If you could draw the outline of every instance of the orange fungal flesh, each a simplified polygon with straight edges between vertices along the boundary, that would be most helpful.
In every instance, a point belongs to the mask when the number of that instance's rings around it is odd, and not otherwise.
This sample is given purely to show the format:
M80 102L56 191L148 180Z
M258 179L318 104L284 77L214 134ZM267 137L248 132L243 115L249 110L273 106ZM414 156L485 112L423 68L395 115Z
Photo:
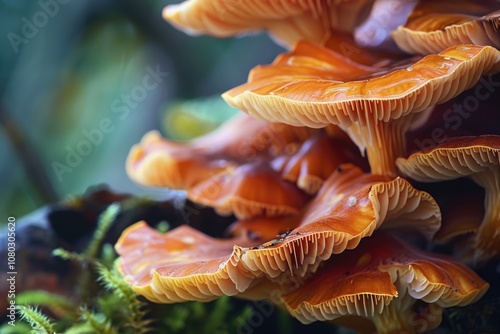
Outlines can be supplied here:
M397 162L399 169L405 174L417 180L427 182L435 182L441 180L449 180L467 176L485 189L485 203L486 213L480 226L477 231L475 241L475 261L481 263L493 258L500 257L500 136L486 135L475 137L463 137L451 139L440 145L413 154L406 159L400 158Z
M376 174L396 175L395 159L405 153L405 146L404 134L410 125L414 115L435 104L442 103L455 96L475 84L482 74L491 70L500 63L500 52L493 48L470 45L460 45L454 46L436 55L429 55L416 62L412 62L397 68L388 67L384 69L364 66L353 66L352 61L329 50L302 42L290 54L278 57L272 65L256 67L251 73L248 82L223 94L223 98L230 104L250 114L270 121L317 128L333 124L338 125L346 131L363 153L366 149L372 172ZM288 59L287 63L282 65L282 58Z
M289 311L303 323L308 323L318 320L331 320L345 316L358 316L372 320L380 333L391 333L399 331L417 331L418 322L410 321L415 300L421 300L437 308L464 305L480 298L488 288L488 284L467 267L448 257L425 253L387 234L377 233L375 235L362 241L356 249L333 257L322 266L315 275L299 288L282 297ZM439 325L441 314L431 307L430 311L439 317L428 330Z

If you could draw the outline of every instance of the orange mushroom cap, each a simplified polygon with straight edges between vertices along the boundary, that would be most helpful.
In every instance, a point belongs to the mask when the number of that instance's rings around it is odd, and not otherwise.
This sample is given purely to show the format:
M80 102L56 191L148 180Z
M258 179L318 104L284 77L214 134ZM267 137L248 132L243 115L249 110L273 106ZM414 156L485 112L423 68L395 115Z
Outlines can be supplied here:
M428 194L416 190L402 178L386 182L384 177L364 173L353 165L343 165L323 186L317 196L299 216L273 218L265 217L242 222L239 227L233 226L235 238L220 240L209 237L187 226L182 226L163 235L141 222L125 230L115 246L120 258L119 269L136 292L153 301L168 303L190 300L208 301L222 295L233 295L245 293L259 282L254 279L266 277L285 286L292 286L314 271L322 261L328 259L332 254L356 247L362 237L371 235L384 221L390 227L412 225L429 237L439 228L439 208Z
M339 54L341 54L346 57L357 63L365 65L378 67L388 63L396 59L402 58L404 54L400 52L398 53L389 52L379 49L368 49L355 42L353 34L336 31L332 33L332 34L324 44L325 47L334 51Z
M281 173L283 179L296 183L299 188L304 190L307 194L315 194L321 187L324 181L336 170L339 165L346 163L352 163L358 166L365 166L365 162L356 150L356 147L350 142L343 141L336 138L321 135L312 137L303 143L297 152L291 155L284 155L273 160L270 164Z
M178 227L165 234L159 232L150 227L144 222L138 222L125 230L115 246L117 253L121 256L118 262L118 268L135 292L154 302L169 303L181 302L190 300L209 301L223 295L234 295L247 289L255 277L240 264L240 254L234 246L236 242L242 245L252 245L251 241L241 238L237 240L219 240L209 237L198 231L186 225Z
M282 124L269 124L244 114L228 121L215 131L188 142L175 142L162 138L156 130L146 134L140 144L135 145L131 150L127 159L126 166L127 172L131 179L140 184L148 186L173 188L178 189L187 189L202 181L207 179L240 163L250 162L260 157L271 157L296 149L297 144L304 141L311 135L318 132L304 127L295 127Z
M430 115L427 119L423 119L420 127L411 129L407 134L407 153L402 156L407 156L428 147L432 147L443 142L447 139L452 137L473 136L488 134L500 135L500 114L497 107L500 103L500 94L495 94L496 88L492 88L500 81L500 75L498 74L484 76L472 87L458 96L446 102L435 107ZM413 121L412 126L417 123Z
M267 216L279 216L296 214L309 201L309 196L292 183L283 179L279 172L272 169L270 165L262 162L257 162L250 164L245 164L236 168L230 168L196 185L188 190L188 198L195 202L212 207L220 214L225 215L233 213L240 219L247 219L262 215Z
M255 274L264 273L269 277L281 281L285 272L299 280L310 272L314 272L320 262L327 259L331 256L356 247L362 238L369 236L382 225L388 228L412 227L430 238L440 227L440 213L439 208L430 195L415 189L406 181L400 178L390 181L386 177L363 173L359 168L349 165L343 165L326 181L316 196L303 210L302 215L282 220L277 224L282 231L285 226L288 231L268 242L244 252L241 257L246 266ZM241 235L259 235L258 224L254 229L251 222L240 226L232 226L233 230L239 231Z
M296 44L291 52L284 53L277 56L271 65L259 65L252 69L248 77L249 83L269 84L278 78L282 81L293 79L294 77L305 80L312 79L324 79L336 82L353 80L358 77L364 77L382 70L378 67L373 67L357 63L345 55L309 42L301 41ZM245 85L229 90L242 91ZM328 123L321 126L330 125Z
M453 45L467 43L500 47L500 33L499 29L500 23L500 3L487 0L479 2L450 0L439 1L421 1L409 17L406 23L392 32L393 39L403 51L410 53L426 54L431 53L437 53Z
M300 225L300 221L294 216L290 216L288 217L257 217L252 219L240 220L235 222L227 228L227 234L237 239L244 238L254 241L259 245L275 240L283 235L285 235Z
M328 261L304 284L294 291L282 296L283 301L292 315L304 323L310 323L319 320L330 320L346 317L361 317L372 320L378 333L419 332L429 330L438 326L441 320L440 308L467 305L479 299L486 291L489 285L471 270L465 266L448 257L423 252L387 234L377 233L370 238L365 239L355 250L336 255ZM424 311L417 311L415 303L418 299L426 303ZM424 320L425 328L420 320Z
M404 174L422 182L435 182L441 180L449 180L467 176L485 189L485 203L486 213L476 235L475 244L475 261L481 262L500 256L500 136L484 135L486 136L453 138L433 148L429 148L413 154L405 159L401 158L397 159L397 166Z
M471 45L456 45L436 55L429 55L405 68L389 68L383 69L353 64L350 60L324 48L314 46L299 42L293 52L278 57L272 65L257 67L251 72L248 82L223 94L223 98L230 104L252 115L272 121L317 128L332 124L337 124L346 131L363 153L366 148L372 172L378 174L396 174L395 158L404 154L406 145L404 135L412 120L414 115L435 104L444 102L475 84L483 73L496 70L500 61L500 52L492 47L482 47Z
M273 2L258 0L241 1L237 0L189 0L182 3L165 7L163 17L177 28L194 35L206 34L218 37L227 37L262 30L267 30L273 38L281 44L290 46L299 40L308 40L320 43L326 41L334 30L351 32L361 19L365 9L369 7L374 0L336 0L332 2L279 0Z

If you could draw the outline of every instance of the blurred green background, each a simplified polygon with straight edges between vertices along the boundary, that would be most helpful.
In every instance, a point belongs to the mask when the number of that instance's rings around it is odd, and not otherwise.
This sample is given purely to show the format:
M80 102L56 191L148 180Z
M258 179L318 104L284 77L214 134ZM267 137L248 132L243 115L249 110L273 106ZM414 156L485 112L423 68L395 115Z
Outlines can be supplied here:
M124 163L129 149L149 130L158 129L168 137L183 139L209 130L234 113L217 97L220 93L245 81L248 71L257 64L271 62L282 49L263 34L243 38L221 39L206 37L190 37L172 27L160 17L164 5L181 1L100 0L88 1L66 0L0 0L0 122L0 211L6 216L19 217L45 204L83 193L89 186L105 183L116 191L162 197L166 191L144 189L134 184L125 176ZM160 73L154 81L152 72Z

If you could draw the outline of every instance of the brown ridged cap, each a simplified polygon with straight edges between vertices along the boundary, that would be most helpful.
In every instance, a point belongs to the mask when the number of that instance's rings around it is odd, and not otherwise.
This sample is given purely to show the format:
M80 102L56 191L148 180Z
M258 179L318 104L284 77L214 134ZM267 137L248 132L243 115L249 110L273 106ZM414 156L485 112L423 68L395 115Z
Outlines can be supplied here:
M329 50L302 42L291 53L278 57L272 65L256 67L251 73L248 82L223 94L223 98L230 104L250 114L270 121L317 128L332 124L337 124L346 131L363 153L366 148L373 174L396 174L394 162L397 157L404 154L406 145L404 135L410 124L414 115L435 104L442 103L455 96L475 84L482 74L492 70L500 61L500 52L492 47L483 47L472 45L456 45L436 55L429 55L416 62L412 61L404 67L387 66L383 69L353 64L349 59Z
M441 144L423 150L415 153L407 158L399 158L397 161L398 168L406 175L423 182L434 182L444 180L450 180L471 175L488 167L499 165L498 157L500 153L500 136L494 135L484 135L480 136L468 136L451 138Z
M226 215L233 213L239 219L248 219L260 216L281 216L297 214L310 198L307 194L292 183L283 179L280 173L272 169L268 163L257 162L228 169L188 189L188 198L194 202L213 207L219 214Z
M189 0L182 3L166 6L163 12L163 18L179 29L189 34L196 35L205 34L218 37L228 37L263 30L268 31L272 37L282 44L289 46L300 40L307 40L317 42L325 42L334 30L351 32L360 21L365 10L371 5L374 0L336 0L326 3L322 1L306 1L276 0L271 2L260 0L215 0L211 1L197 0Z
M404 58L404 54L401 52L396 53L383 51L383 50L368 49L359 45L359 44L355 42L354 38L351 33L346 33L335 31L324 44L325 47L345 56L357 63L370 66L375 66L379 67L398 59Z
M430 238L439 227L440 213L435 201L426 193L416 190L406 181L400 178L390 181L386 177L368 174L351 165L342 165L325 183L314 200L299 215L292 217L264 218L242 221L233 226L233 239L213 239L187 226L181 226L163 235L141 222L125 230L114 248L120 256L119 269L136 292L153 301L168 303L191 300L207 301L222 295L234 295L243 293L247 298L257 278L268 278L285 286L299 282L316 270L319 264L331 256L356 247L362 238L369 236L384 223L391 227L412 225Z
M356 147L352 143L326 136L314 136L302 144L297 152L291 155L285 155L272 161L272 165L281 173L283 179L296 183L299 188L310 194L314 194L319 190L326 179L336 170L339 165L346 163L352 163L358 166L366 166L364 159L359 154Z
M498 2L488 0L476 3L469 1L446 0L437 2L431 1L421 1L409 17L406 23L392 32L393 39L404 52L422 54L437 53L453 45L467 43L479 45L487 45L500 47L500 6Z
M296 290L281 297L292 315L304 323L331 320L347 317L356 324L355 316L372 320L378 333L416 332L421 324L421 320L425 320L427 331L438 326L441 320L441 308L467 305L479 299L486 291L489 285L467 267L451 258L424 252L388 234L376 233L371 237L363 240L355 250L336 255L328 261L303 285ZM425 311L418 310L417 300L425 301Z
M181 226L163 234L150 227L144 222L139 222L126 229L114 247L120 256L118 267L125 279L137 293L154 302L171 303L193 300L204 301L212 300L223 295L234 295L247 289L255 277L240 264L239 252L234 246L239 240L243 246L247 242L245 239L234 240L220 240L214 239L186 225Z
M328 259L331 255L341 253L345 250L355 248L362 238L368 237L380 226L394 228L412 226L431 239L440 226L440 210L430 194L416 190L404 179L389 180L385 177L364 173L358 168L351 165L343 165L326 181L314 199L304 209L302 214L282 223L280 227L290 226L287 232L268 242L244 252L241 257L246 266L254 273L263 273L272 278L282 279L281 274L285 272L298 279L315 270L321 261ZM249 224L244 228L255 235L259 232Z
M296 217L291 216L289 217L260 217L252 219L237 221L227 228L227 234L237 238L246 238L256 242L259 244L263 244L276 239L299 226L300 222Z
M406 159L400 158L396 161L398 168L406 175L417 180L425 182L436 182L442 180L449 180L467 176L485 189L485 202L486 214L476 234L475 251L475 261L480 263L500 256L500 206L500 136L492 135L473 137L460 137L451 139L433 148L429 148L413 154Z
M270 124L243 114L228 121L215 131L188 142L175 142L162 138L158 132L153 131L145 135L140 144L133 146L127 159L126 166L127 172L130 178L141 185L157 187L164 187L176 189L188 189L196 184L238 164L254 161L255 159L264 157L269 159L280 154L296 149L297 145L307 139L313 134L319 131L302 127L295 127L282 124Z

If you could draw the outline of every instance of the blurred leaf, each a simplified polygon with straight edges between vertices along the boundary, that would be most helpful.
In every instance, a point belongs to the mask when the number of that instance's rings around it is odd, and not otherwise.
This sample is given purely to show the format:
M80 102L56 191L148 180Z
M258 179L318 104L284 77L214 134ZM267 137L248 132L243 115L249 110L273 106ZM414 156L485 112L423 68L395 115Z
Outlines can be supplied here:
M227 105L221 97L215 97L174 102L166 111L163 121L163 127L170 138L180 140L184 140L199 136L209 132L213 130L225 121L239 112L238 110Z

